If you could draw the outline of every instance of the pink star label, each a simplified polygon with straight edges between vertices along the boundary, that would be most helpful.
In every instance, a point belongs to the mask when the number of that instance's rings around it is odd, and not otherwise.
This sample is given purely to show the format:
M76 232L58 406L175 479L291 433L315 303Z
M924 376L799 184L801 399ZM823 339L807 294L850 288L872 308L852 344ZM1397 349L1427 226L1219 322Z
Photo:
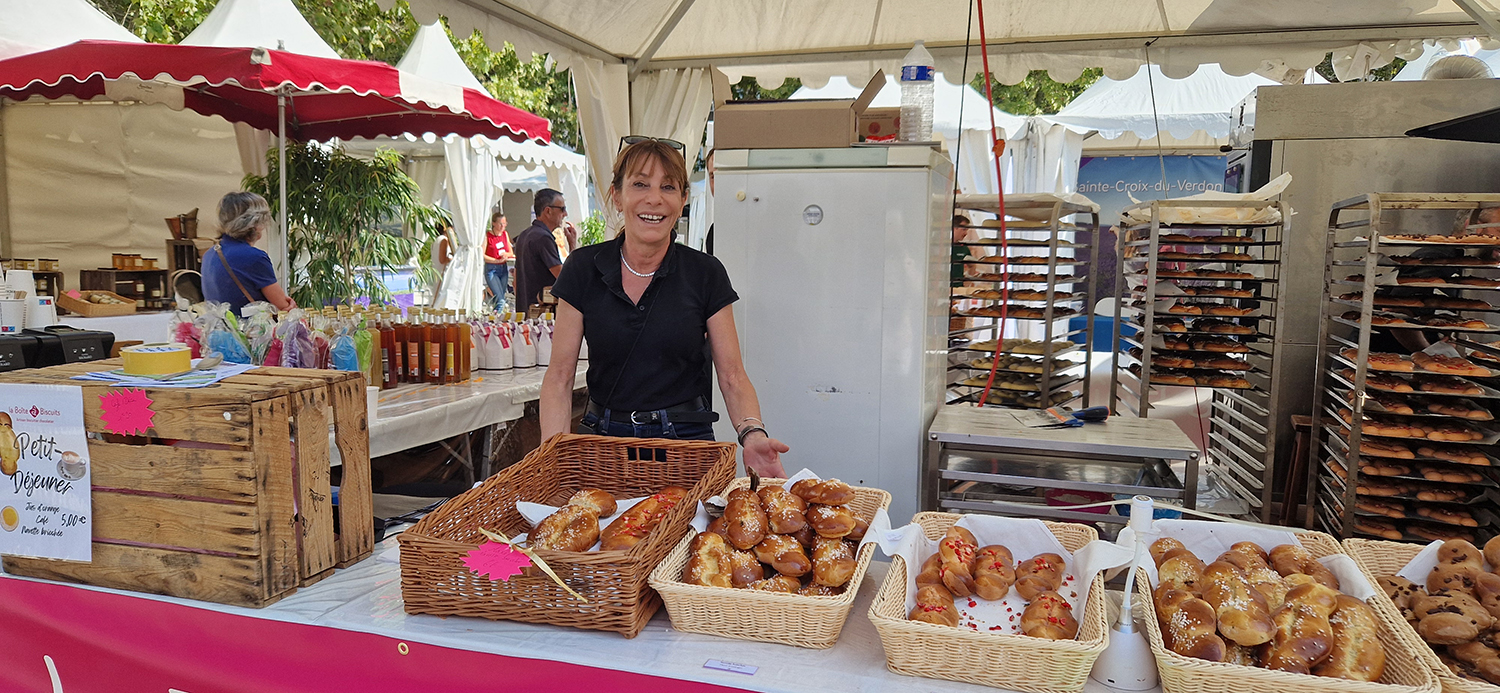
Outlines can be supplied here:
M498 581L507 581L512 577L521 573L523 568L533 565L531 559L504 542L486 542L468 553L462 562L470 569L481 576Z
M125 435L144 435L152 426L155 412L150 408L152 401L142 389L126 389L124 390L112 390L99 396L102 412L101 416L109 432Z

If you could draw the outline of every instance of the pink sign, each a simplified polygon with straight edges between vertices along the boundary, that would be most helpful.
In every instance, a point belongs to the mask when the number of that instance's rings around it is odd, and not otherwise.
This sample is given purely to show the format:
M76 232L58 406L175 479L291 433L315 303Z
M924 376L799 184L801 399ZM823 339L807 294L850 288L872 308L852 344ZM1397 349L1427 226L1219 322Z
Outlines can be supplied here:
M144 390L136 389L112 390L99 396L102 411L101 416L108 430L114 433L125 435L144 435L152 426L155 413L150 407L153 402Z
M0 642L5 644L0 670L0 691L15 693L282 693L345 691L368 693L536 691L594 690L630 693L730 692L738 689L542 660L525 659L422 644L378 635L243 616L55 584L0 578Z

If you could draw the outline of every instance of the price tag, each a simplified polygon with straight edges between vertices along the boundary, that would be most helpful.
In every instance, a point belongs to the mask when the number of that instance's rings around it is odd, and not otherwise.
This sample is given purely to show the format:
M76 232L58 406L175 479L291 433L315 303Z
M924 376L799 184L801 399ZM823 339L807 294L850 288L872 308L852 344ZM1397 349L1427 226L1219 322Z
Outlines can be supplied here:
M704 668L713 669L753 676L758 670L757 666L725 662L720 660L710 659L705 663Z

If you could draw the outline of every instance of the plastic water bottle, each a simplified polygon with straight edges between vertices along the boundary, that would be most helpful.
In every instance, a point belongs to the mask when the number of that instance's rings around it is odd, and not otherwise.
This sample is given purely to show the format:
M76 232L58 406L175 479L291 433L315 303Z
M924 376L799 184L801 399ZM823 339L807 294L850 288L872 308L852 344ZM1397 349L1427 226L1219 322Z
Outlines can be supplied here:
M932 136L935 68L934 60L922 41L918 40L904 59L900 78L901 90L901 108L900 139L905 142L931 142Z

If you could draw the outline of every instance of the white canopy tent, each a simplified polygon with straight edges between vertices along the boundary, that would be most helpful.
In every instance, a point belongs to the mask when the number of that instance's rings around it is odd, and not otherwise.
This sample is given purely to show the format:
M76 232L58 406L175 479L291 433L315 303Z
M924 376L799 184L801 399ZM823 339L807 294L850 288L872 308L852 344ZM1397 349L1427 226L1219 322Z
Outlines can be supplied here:
M1048 120L1095 133L1083 144L1091 153L1153 151L1159 146L1165 150L1216 148L1227 141L1233 126L1230 110L1258 87L1280 83L1255 74L1236 76L1225 73L1218 65L1205 63L1189 76L1180 79L1168 78L1158 66L1141 66L1133 76L1123 80L1101 78Z
M543 176L547 186L562 191L577 222L589 215L587 189L587 159L558 145L533 142L519 143L506 139L448 137L440 140L429 134L423 137L381 138L373 140L356 140L344 143L346 151L368 153L380 148L393 148L412 160L410 171L422 189L427 203L446 197L454 219L454 261L447 267L435 305L441 308L479 310L483 298L483 247L490 211L503 193L506 182ZM435 22L421 27L397 68L428 79L487 91L458 55L441 23ZM529 220L517 220L517 233Z
M322 39L289 0L219 0L210 13L198 27L180 42L184 45L230 47L264 47L318 57L336 59L341 58L332 47Z
M109 266L111 253L140 253L150 257L163 257L168 232L162 219L199 207L203 235L212 234L215 205L222 194L239 188L242 171L238 164L233 129L227 121L161 105L91 101L39 100L0 103L0 254L7 257L58 258L65 272ZM53 48L88 38L140 43L140 39L83 0L0 0L0 57Z
M1478 0L1336 0L1324 3L1224 0L1122 0L1105 4L1090 0L989 0L984 32L969 0L871 3L865 0L766 3L758 0L635 0L626 4L574 0L408 0L419 21L429 22L441 14L458 36L478 29L495 48L510 42L521 55L546 54L574 76L584 142L596 171L609 162L620 136L631 133L673 138L687 143L689 160L695 158L712 95L705 67L719 67L733 80L747 75L771 85L793 76L814 87L837 75L862 84L879 68L892 75L915 40L924 39L939 69L955 76L964 64L979 69L978 35L989 45L993 75L1008 85L1021 81L1030 70L1046 69L1055 80L1072 81L1087 67L1101 67L1110 78L1124 81L1146 62L1161 65L1167 77L1188 77L1201 63L1219 63L1231 76L1255 72L1279 80L1305 72L1332 50L1340 76L1358 76L1397 57L1418 57L1424 39L1487 37L1500 39L1500 24ZM397 0L376 0L389 9Z

